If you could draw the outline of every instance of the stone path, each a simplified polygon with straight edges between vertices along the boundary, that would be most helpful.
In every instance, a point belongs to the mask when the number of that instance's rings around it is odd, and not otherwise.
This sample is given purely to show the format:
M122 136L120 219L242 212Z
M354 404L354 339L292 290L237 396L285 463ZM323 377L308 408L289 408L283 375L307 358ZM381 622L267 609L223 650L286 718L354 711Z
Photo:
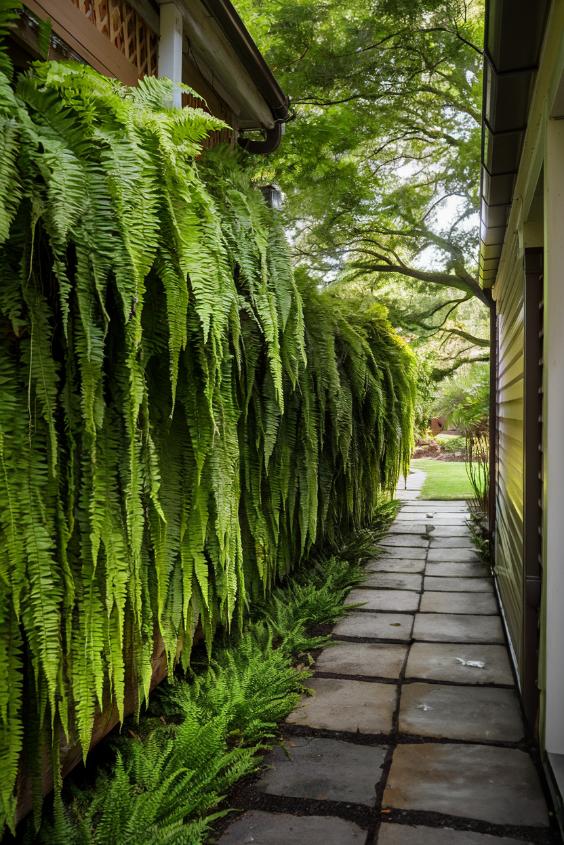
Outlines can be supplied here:
M561 841L552 829L537 770L525 743L522 719L490 575L475 552L466 523L467 511L464 502L424 502L417 498L421 479L411 474L408 489L399 494L405 503L383 544L384 555L368 564L364 584L349 595L348 604L362 603L334 628L335 645L320 653L309 686L313 693L289 716L285 729L285 747L270 752L258 781L243 788L236 798L244 813L231 823L220 840L221 845L288 845L293 842L314 845L508 845L553 843Z

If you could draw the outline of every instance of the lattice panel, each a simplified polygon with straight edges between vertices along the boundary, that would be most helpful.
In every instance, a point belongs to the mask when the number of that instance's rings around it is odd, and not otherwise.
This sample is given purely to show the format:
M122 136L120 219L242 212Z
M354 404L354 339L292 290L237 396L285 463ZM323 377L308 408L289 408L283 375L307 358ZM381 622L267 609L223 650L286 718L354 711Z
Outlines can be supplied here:
M137 68L140 76L157 74L158 50L158 40L157 36L138 13L124 0L72 0L73 4L95 25L98 31L110 40L119 51Z

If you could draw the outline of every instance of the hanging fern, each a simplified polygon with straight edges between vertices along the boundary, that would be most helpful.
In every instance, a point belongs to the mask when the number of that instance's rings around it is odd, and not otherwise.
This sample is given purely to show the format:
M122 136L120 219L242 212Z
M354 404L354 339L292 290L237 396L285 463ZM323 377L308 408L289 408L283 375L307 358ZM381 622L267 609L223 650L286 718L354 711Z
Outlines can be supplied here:
M14 85L0 72L0 579L0 824L14 825L16 777L22 753L41 738L57 752L61 734L89 749L95 713L113 704L123 717L125 690L136 689L139 708L149 695L155 639L164 641L169 668L179 661L188 666L194 633L201 630L210 651L216 627L240 626L249 606L306 556L315 542L370 522L382 490L392 490L410 455L414 397L413 358L378 309L358 315L353 304L320 293L306 278L293 276L283 230L231 150L198 158L206 135L224 125L201 109L168 109L171 82L146 78L133 90L80 65L40 62Z

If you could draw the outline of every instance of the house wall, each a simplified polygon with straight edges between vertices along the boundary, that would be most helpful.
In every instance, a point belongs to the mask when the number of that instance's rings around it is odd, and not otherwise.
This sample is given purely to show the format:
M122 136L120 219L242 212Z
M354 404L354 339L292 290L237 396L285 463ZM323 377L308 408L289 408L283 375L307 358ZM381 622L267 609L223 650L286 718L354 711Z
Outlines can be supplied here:
M496 496L497 502L495 556L495 572L508 633L518 673L522 671L522 654L521 635L523 610L522 603L523 587L524 441L523 419L524 415L524 358L523 351L524 329L524 275L517 238L514 234L497 293L498 362L496 383L497 405L497 449Z
M500 362L497 383L497 436L499 447L496 492L496 577L519 681L524 678L524 595L525 550L523 542L523 514L526 509L524 481L536 457L524 448L523 405L524 319L523 298L525 279L523 261L527 247L543 248L544 256L544 282L543 353L542 442L536 445L543 450L542 493L541 499L542 523L542 588L539 666L527 667L526 674L536 680L540 693L540 720L537 730L543 752L564 754L564 333L564 40L564 1L556 0L552 4L530 104L527 125L499 269L493 291L498 317ZM539 196L545 212L539 215L536 207Z

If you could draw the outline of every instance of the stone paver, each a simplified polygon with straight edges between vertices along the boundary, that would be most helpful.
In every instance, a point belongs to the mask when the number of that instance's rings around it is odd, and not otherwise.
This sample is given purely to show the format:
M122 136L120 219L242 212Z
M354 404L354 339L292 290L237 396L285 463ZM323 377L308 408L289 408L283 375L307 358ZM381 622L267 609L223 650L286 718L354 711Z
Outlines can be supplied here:
M350 637L366 639L377 639L410 641L413 626L414 616L406 614L351 612L334 627L333 632L337 637Z
M360 583L362 587L381 589L404 590L412 590L420 592L422 588L422 575L405 573L389 573L384 572L380 573L370 574Z
M421 521L416 523L406 522L405 521L400 523L396 522L392 523L389 529L388 536L396 534L411 534L421 536L426 534L427 525Z
M361 681L321 678L313 678L305 684L314 694L310 697L304 698L298 708L291 713L287 720L290 724L306 726L311 728L365 734L388 734L392 727L392 719L396 703L397 689L395 685Z
M402 686L400 707L399 732L419 736L482 742L519 742L523 737L523 726L517 696L513 690L499 688L451 686L439 684L415 683Z
M408 547L412 548L416 547L423 548L427 548L429 544L429 540L425 537L415 534L405 533L407 534L400 534L388 535L385 539L381 540L379 544L382 548L399 546L397 547Z
M316 660L315 667L318 672L332 673L342 675L389 678L398 678L404 663L407 652L407 646L398 644L336 642L322 651Z
M436 548L432 547L428 552L427 559L428 563L451 562L480 562L480 558L475 550L455 548Z
M396 498L405 501L413 500L417 498L419 494L417 490L409 490L405 489L407 490L402 490L396 494Z
M266 770L256 786L263 793L291 797L333 801L345 801L374 807L376 786L381 779L387 748L382 746L367 746L331 739L312 737L295 737L287 741L285 749L278 747L265 758Z
M393 559L402 559L407 558L413 560L425 560L427 552L427 548L410 548L390 546L385 549L385 557Z
M396 491L396 496L403 491L406 490L416 491L419 497L419 492L423 486L426 476L425 472L416 468L410 468L407 477L400 479Z
M500 620L496 617L478 615L418 613L415 618L413 636L415 640L472 643L504 643L504 637Z
M366 568L368 572L394 572L417 573L423 573L426 565L424 560L392 559L383 557L378 560L369 561Z
M480 578L489 577L490 573L487 566L478 563L462 562L432 562L426 564L425 574L432 577L482 577Z
M400 612L412 612L416 611L419 605L420 595L418 592L403 590L395 590L389 589L381 590L368 588L364 589L353 589L345 601L345 605L362 603L362 607L357 608L360 610L369 611Z
M461 548L468 549L475 551L475 547L472 541L470 533L468 533L468 536L454 537L443 537L431 535L430 544L431 550L438 549L456 548L459 549Z
M431 512L440 512L444 511L461 512L468 514L468 506L464 503L446 500L442 501L438 500L429 500L419 498L417 501L406 504L402 510L405 512L412 510L423 510Z
M513 685L514 681L505 646L495 645L432 643L413 643L410 650L406 670L406 677L465 684L484 684Z
M330 816L294 816L289 814L271 813L260 811L252 811L245 814L231 825L220 839L220 845L289 845L289 843L322 843L326 845L364 845L367 833L354 823Z
M493 594L493 582L491 578L443 577L426 576L424 579L424 590L432 592L440 591L451 592L483 592Z
M432 533L432 537L460 537L471 538L471 534L468 527L458 525L442 526L436 525Z
M530 842L511 838L493 836L466 831L459 831L448 828L435 828L402 824L383 824L380 829L377 841L378 845L533 845Z
M519 750L480 745L459 745L423 743L400 745L395 749L383 800L384 807L434 812L466 818L477 819L500 825L533 826L548 826L546 806L535 768L528 754Z
M396 523L419 521L422 520L436 526L455 526L466 527L468 519L467 515L463 513L437 513L433 514L429 512L430 515L424 511L420 513L405 513L401 510L396 517Z
M420 612L464 614L497 615L498 611L497 603L494 595L486 592L424 592L421 598Z

